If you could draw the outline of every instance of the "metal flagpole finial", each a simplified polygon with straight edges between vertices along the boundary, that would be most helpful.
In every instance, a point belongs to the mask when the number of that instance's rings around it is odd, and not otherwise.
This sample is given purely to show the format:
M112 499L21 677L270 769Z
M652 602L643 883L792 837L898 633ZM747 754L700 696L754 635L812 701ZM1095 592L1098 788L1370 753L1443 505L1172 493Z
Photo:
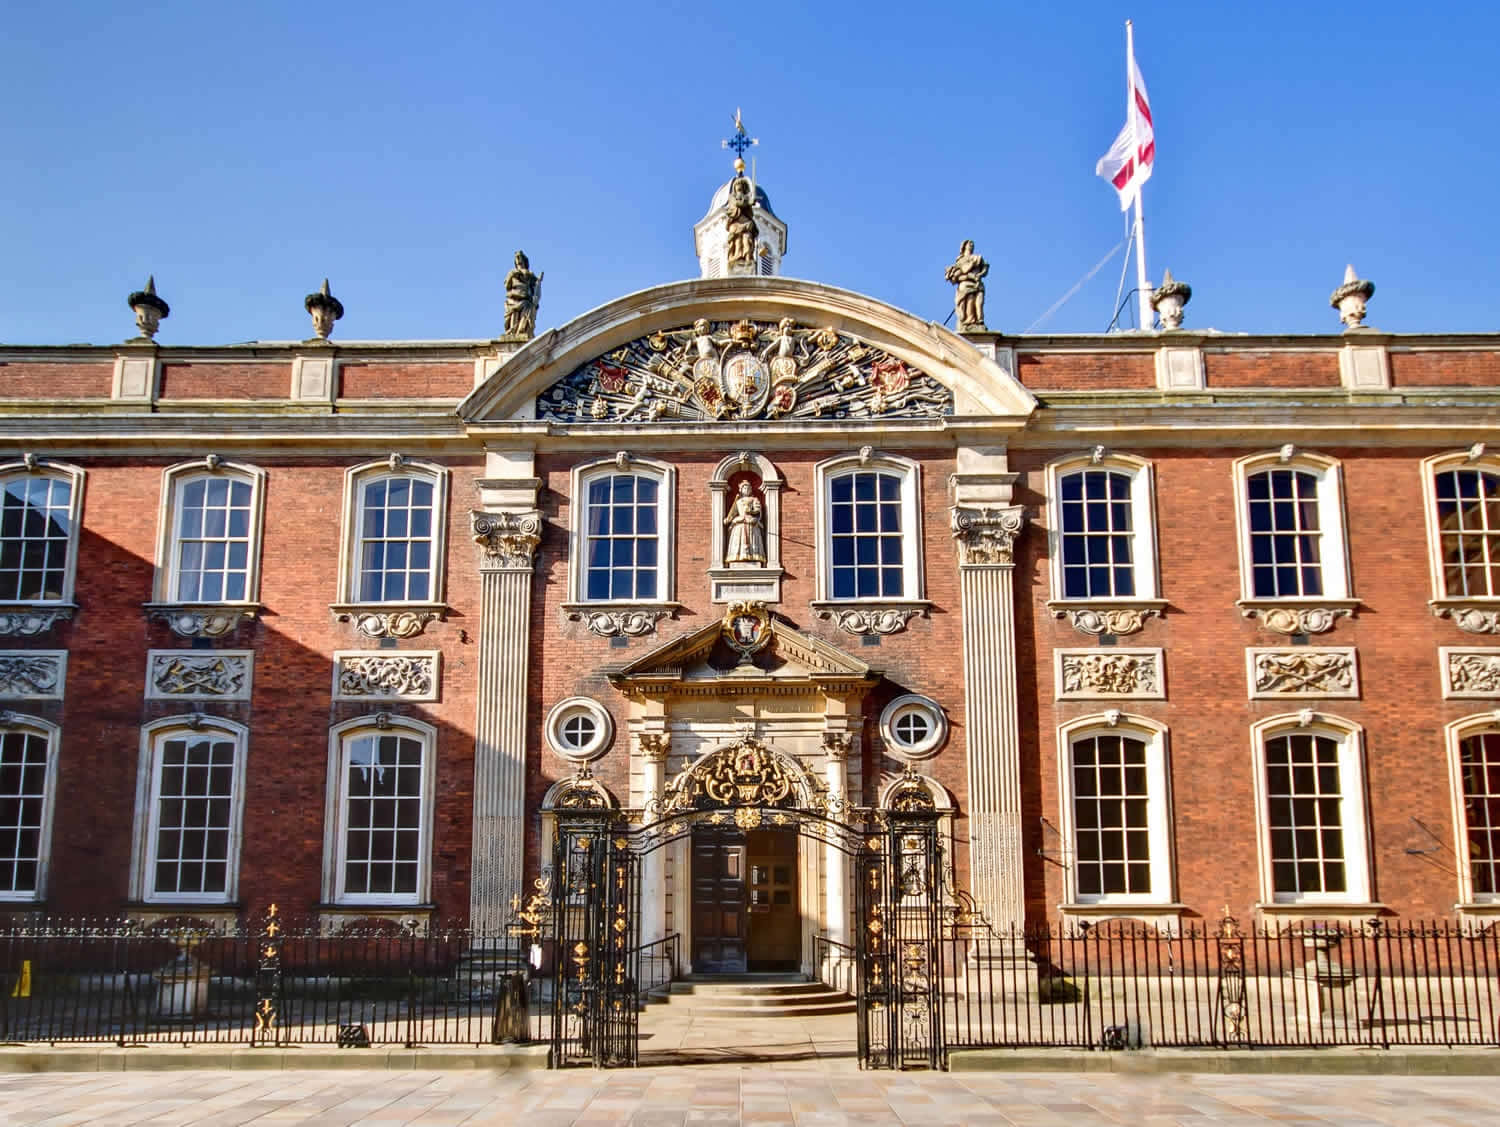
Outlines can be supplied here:
M734 164L735 172L743 174L745 166L743 158L744 152L750 148L758 145L758 139L748 136L742 121L741 110L737 107L734 117L735 129L734 137L721 141L721 147L726 150L733 149L736 153Z

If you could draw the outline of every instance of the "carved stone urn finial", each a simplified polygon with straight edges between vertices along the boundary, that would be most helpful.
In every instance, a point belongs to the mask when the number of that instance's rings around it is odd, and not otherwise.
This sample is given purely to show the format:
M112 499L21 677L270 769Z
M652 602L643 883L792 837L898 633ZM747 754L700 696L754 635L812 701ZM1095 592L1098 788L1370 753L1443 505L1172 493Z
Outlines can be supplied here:
M1169 269L1163 271L1163 282L1150 296L1152 308L1157 312L1163 330L1179 330L1182 324L1184 307L1191 300L1192 290L1187 283L1176 280Z
M1331 294L1330 305L1338 310L1346 332L1362 328L1366 313L1366 304L1375 291L1375 283L1358 277L1351 263L1346 268L1343 283Z
M325 278L319 291L307 295L304 302L305 308L311 316L315 334L318 339L325 340L329 337L335 322L343 316L344 308L341 302L331 294L329 280Z
M154 276L149 276L145 288L130 294L127 300L129 306L135 314L137 326L141 335L139 339L152 340L158 330L160 321L170 315L170 306L155 293Z

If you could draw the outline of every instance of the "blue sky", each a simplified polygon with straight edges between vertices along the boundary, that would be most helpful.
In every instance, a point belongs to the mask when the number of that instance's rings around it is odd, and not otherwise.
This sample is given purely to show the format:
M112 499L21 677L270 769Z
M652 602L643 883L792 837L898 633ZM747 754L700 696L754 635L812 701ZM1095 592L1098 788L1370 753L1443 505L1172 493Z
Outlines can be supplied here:
M785 273L861 291L940 322L953 308L942 271L967 236L991 262L986 321L1000 331L1024 331L1122 238L1116 196L1092 169L1124 121L1124 19L1131 15L1157 126L1158 166L1146 190L1148 269L1157 280L1164 265L1195 287L1187 325L1242 332L1321 332L1340 327L1327 299L1349 260L1378 285L1369 322L1392 331L1500 330L1496 298L1500 4L1359 4L668 4L122 3L11 1L0 46L4 187L0 212L0 342L113 342L134 334L125 296L152 272L173 311L158 340L196 344L304 338L310 331L301 298L327 276L348 310L334 339L478 338L500 332L503 277L518 246L546 273L540 327L554 326L624 293L697 274L690 229L731 169L719 145L742 106L762 183L790 231ZM1042 330L1098 332L1108 324L1122 262L1117 255Z

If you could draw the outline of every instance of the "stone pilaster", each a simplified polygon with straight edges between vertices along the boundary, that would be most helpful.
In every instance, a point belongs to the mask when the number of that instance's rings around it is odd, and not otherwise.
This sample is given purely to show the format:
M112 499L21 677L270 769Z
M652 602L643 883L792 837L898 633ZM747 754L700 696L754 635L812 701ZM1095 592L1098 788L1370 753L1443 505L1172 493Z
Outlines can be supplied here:
M642 785L642 825L649 825L659 819L666 788L666 766L671 738L664 732L643 732L637 737L643 772ZM642 859L641 907L642 919L641 941L648 944L666 935L666 890L665 871L666 849L657 847Z
M1013 568L1013 545L1024 524L1024 511L1017 507L972 507L960 504L952 508L952 530L958 549L962 598L971 891L989 921L1002 930L1024 924L1024 876L1023 872Z
M470 922L476 933L498 935L506 924L511 897L523 892L525 820L525 753L527 742L527 683L533 562L543 526L539 512L471 512L471 530L480 550L481 621L479 631Z
M830 939L845 945L851 944L850 929L848 857L839 847L830 841L825 847L825 929ZM830 818L842 821L848 814L848 780L847 763L851 745L850 734L841 730L824 733L823 744L828 811Z

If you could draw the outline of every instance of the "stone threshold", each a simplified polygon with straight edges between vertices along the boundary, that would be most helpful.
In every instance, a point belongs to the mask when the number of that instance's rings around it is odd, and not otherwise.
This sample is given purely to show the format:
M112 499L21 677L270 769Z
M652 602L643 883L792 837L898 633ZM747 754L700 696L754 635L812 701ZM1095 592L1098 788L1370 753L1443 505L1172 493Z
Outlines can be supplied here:
M203 1070L357 1070L398 1071L485 1070L496 1072L547 1068L548 1044L484 1046L436 1046L412 1048L380 1046L341 1049L331 1045L286 1046L255 1048L244 1045L149 1045L122 1047L114 1045L0 1045L0 1073L85 1072Z
M954 1050L949 1053L950 1071L1059 1072L1276 1074L1461 1075L1500 1075L1500 1049L1479 1047L1408 1047L1387 1049L1363 1046L1317 1049L1181 1049L1098 1051L1051 1049L988 1049Z

